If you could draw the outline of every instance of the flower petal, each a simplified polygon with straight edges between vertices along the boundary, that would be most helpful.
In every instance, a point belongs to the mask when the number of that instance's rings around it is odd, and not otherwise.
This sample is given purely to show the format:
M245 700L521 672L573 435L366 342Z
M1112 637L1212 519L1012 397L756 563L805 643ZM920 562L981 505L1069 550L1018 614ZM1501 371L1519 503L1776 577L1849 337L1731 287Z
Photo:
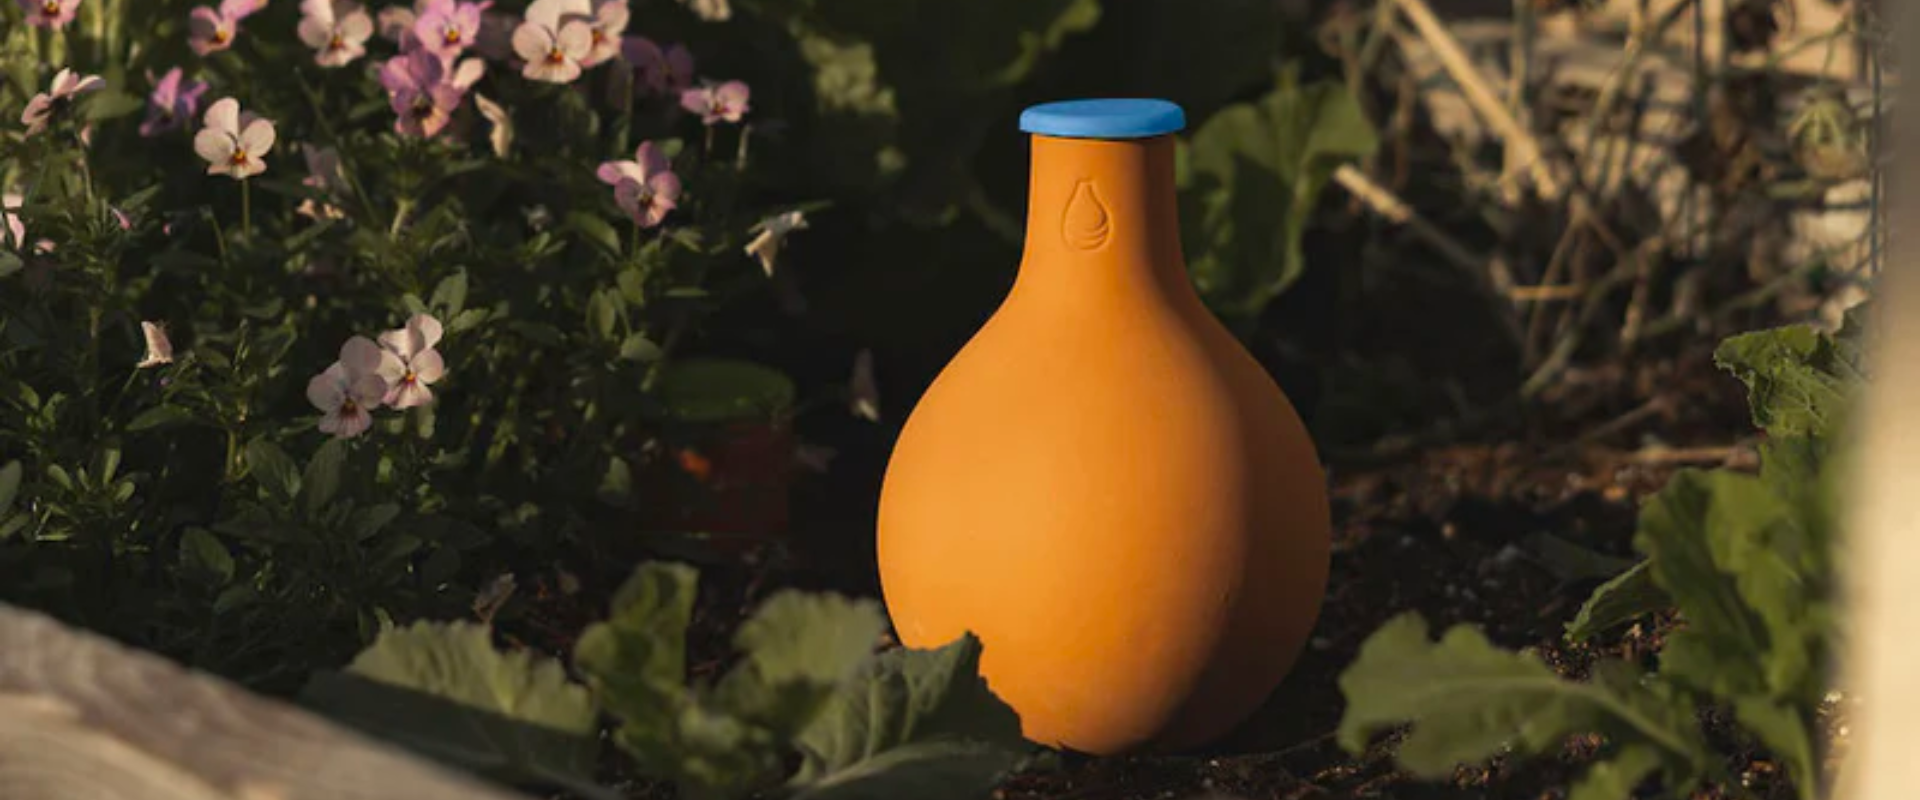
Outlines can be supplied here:
M231 137L237 138L239 131L239 104L234 98L228 97L216 101L209 106L204 116L203 121L206 128L224 133Z
M271 120L257 119L247 125L239 137L239 145L252 157L259 158L270 151L276 140L276 132Z
M415 352L431 349L441 341L444 333L442 323L431 315L422 313L414 315L406 322L406 329L418 336L420 345Z
M345 342L340 350L340 362L345 370L354 375L372 374L380 365L382 355L380 347L367 337L355 335Z
M531 65L541 63L547 57L552 45L553 35L550 29L536 22L528 21L515 28L511 39L514 53Z
M556 46L568 59L577 61L586 56L592 48L592 28L584 22L577 20L570 20L560 27L555 37Z
M344 380L344 369L337 362L326 370L310 379L306 392L306 397L313 406L324 412L336 412L346 395L346 384Z
M431 384L436 382L445 375L445 367L444 358L434 349L430 348L419 353L412 359L411 366L417 381L424 384Z
M212 128L205 128L196 133L194 140L195 153L211 165L225 165L235 152L236 143L235 138L226 133Z

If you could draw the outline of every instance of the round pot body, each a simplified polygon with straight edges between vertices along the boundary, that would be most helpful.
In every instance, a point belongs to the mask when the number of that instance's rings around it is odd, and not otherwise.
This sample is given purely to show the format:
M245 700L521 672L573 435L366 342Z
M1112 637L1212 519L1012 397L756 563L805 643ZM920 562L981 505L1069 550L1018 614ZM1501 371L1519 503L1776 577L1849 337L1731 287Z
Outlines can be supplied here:
M888 464L879 506L877 550L884 598L900 640L911 647L937 647L972 631L983 643L981 669L991 689L1018 711L1029 740L1094 754L1187 749L1214 741L1252 714L1288 672L1314 624L1328 579L1330 526L1325 477L1306 429L1276 383L1202 303L1187 276L1178 237L1171 133L1185 123L1177 106L1156 101L1080 101L1029 108L1021 124L1033 136L1027 244L1016 282L1002 305L941 373L911 413Z

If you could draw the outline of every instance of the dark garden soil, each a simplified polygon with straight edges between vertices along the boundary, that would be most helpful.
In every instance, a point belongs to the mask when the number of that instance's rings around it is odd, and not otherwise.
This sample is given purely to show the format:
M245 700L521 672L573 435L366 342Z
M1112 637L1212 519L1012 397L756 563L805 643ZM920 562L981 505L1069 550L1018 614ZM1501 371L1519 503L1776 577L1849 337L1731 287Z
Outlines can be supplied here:
M1556 757L1463 768L1445 783L1418 782L1394 768L1395 735L1384 737L1358 757L1342 751L1333 738L1344 703L1336 680L1366 637L1393 615L1418 610L1436 632L1459 622L1480 626L1497 644L1534 651L1565 676L1580 678L1602 656L1640 661L1650 666L1672 619L1651 620L1580 646L1564 643L1560 632L1595 585L1634 557L1631 540L1639 505L1677 469L1751 465L1753 436L1739 383L1713 367L1705 345L1672 355L1570 373L1504 430L1489 431L1485 441L1453 441L1398 456L1329 465L1336 525L1331 587L1309 648L1267 706L1212 752L1174 757L1091 758L1054 755L1008 779L998 793L1001 800L1233 797L1250 798L1560 798L1601 743L1576 738ZM747 566L706 565L690 651L696 674L712 674L723 666L732 629L772 588L791 585L872 595L871 555L850 538L839 552L814 550L823 544L800 536L784 554L768 550ZM533 616L502 626L536 645L560 651L597 612L625 565L579 569L585 586L571 593L536 584ZM1730 766L1757 799L1787 798L1792 789L1763 756L1745 755ZM671 797L665 787L623 780L632 797ZM1709 719L1710 736L1731 737L1729 725ZM1758 752L1738 742L1725 741L1724 752ZM1717 787L1695 797L1730 796Z

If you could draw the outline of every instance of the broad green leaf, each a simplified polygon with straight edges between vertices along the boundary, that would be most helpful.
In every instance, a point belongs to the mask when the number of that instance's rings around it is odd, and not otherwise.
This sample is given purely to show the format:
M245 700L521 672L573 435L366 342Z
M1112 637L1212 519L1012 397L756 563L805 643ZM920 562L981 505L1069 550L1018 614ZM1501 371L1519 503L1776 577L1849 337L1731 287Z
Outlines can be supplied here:
M1755 424L1775 436L1827 436L1834 432L1845 413L1852 390L1850 386L1861 377L1858 355L1810 326L1794 325L1729 337L1715 350L1716 363L1742 380L1749 387L1749 404Z
M589 299L587 311L587 327L599 340L608 341L613 340L615 327L619 319L618 293L605 289L595 291Z
M690 622L697 585L697 573L690 566L649 562L640 566L615 595L609 620L590 626L581 633L574 650L574 661L609 712L623 719L622 737L643 735L686 702L685 633Z
M23 465L17 461L11 461L0 467L0 518L5 517L11 510L17 498L23 475Z
M1777 757L1785 761L1801 800L1817 800L1821 776L1807 720L1791 708L1760 697L1749 697L1736 700L1733 705L1736 716L1741 725L1755 736Z
M346 440L332 437L320 447L309 462L304 472L302 484L308 514L312 515L333 501L340 488L343 477L347 452Z
M632 361L646 363L658 360L663 354L663 350L643 333L635 333L630 335L622 342L619 354L621 358Z
M1216 113L1186 143L1180 190L1181 218L1189 268L1198 290L1216 312L1241 328L1302 275L1305 265L1300 241L1321 192L1339 163L1368 156L1377 146L1377 136L1345 84L1331 79L1306 86L1299 85L1296 66L1281 71L1276 88L1262 100L1231 106Z
M138 415L126 425L125 431L136 432L150 430L160 430L179 426L192 421L194 417L191 411L183 407L171 405L160 405L146 410Z
M1729 651L1711 660L1750 664L1757 671L1767 652L1763 623L1746 604L1731 568L1763 558L1754 549L1764 546L1763 530L1782 519L1781 507L1759 478L1729 471L1680 470L1642 509L1634 546L1649 558L1654 580L1672 599L1690 624L1686 632ZM1673 679L1698 685L1709 682L1744 686L1744 677L1675 672ZM1667 657L1681 637L1669 640Z
M870 657L887 622L878 604L870 600L855 600L831 594L812 594L786 589L771 596L735 633L734 646L745 656L717 685L715 701L731 714L772 731L781 741L794 737L818 715L833 696Z
M981 644L971 633L937 650L891 649L869 662L856 679L834 695L825 710L795 740L804 760L792 781L795 786L829 785L886 769L872 764L898 748L945 743L967 743L970 747L921 753L947 753L979 767L1001 768L998 759L976 760L983 755L977 746L1015 754L1030 746L1022 739L1019 715L992 693L978 673Z
M574 659L606 709L620 719L615 741L636 757L647 772L679 782L685 797L734 797L765 783L778 768L785 743L765 728L726 711L686 687L685 640L698 581L694 569L683 565L652 563L642 565L616 594L610 619L587 628L575 646Z
M1630 745L1609 756L1592 764L1581 778L1570 787L1568 800L1634 800L1636 788L1661 766L1662 758L1658 749L1641 745Z
M355 511L349 522L349 532L353 541L363 542L377 535L400 514L400 505L392 503L383 503Z
M1414 727L1397 754L1402 766L1417 776L1432 779L1450 775L1457 765L1484 761L1510 745L1528 755L1546 752L1574 733L1601 733L1622 746L1640 744L1658 749L1664 759L1689 764L1704 763L1692 706L1672 693L1638 685L1638 672L1618 662L1598 666L1595 680L1583 684L1562 679L1534 657L1498 650L1477 629L1458 625L1437 642L1429 640L1426 624L1416 612L1395 617L1369 638L1339 681L1348 704L1336 735L1342 747L1353 753L1364 751L1372 732L1409 721Z
M297 496L301 485L300 470L293 460L278 446L264 437L258 437L248 442L244 452L254 478L281 498L288 499Z
M1643 560L1595 589L1583 605L1574 619L1567 624L1565 636L1568 641L1578 643L1625 623L1673 606L1673 601L1654 581L1650 561Z
M971 741L941 740L915 743L892 749L810 784L793 796L793 800L894 800L899 797L920 800L986 800L994 795L995 785L1020 761L1021 752L992 744Z
M433 291L429 302L431 307L439 311L450 320L456 318L464 311L468 289L468 278L466 272L463 268L442 279Z
M302 701L334 718L437 759L507 781L549 784L600 797L617 797L592 785L597 750L595 705L585 688L570 681L560 662L522 650L502 653L492 645L490 628L475 623L420 623L386 630L342 672L318 675L303 691Z
M653 391L654 405L663 416L682 422L712 422L752 418L766 418L792 408L797 393L791 379L777 370L753 362L715 358L691 358L667 362Z
M232 579L235 567L231 553L214 535L203 528L189 528L183 533L180 544L181 552L181 562L187 569L216 580L217 585L224 585Z
M618 256L623 250L619 235L606 220L594 214L583 212L572 212L567 215L564 226L580 234L597 245L609 255Z
M113 88L106 88L90 94L82 115L85 119L95 122L110 120L127 115L139 110L145 106L145 99Z

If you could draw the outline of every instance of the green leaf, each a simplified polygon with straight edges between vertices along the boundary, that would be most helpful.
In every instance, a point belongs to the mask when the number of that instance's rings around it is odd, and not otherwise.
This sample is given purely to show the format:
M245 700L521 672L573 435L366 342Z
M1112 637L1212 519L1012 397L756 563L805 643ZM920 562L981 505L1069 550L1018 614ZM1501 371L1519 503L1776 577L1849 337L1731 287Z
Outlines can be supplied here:
M1785 761L1801 800L1818 800L1818 787L1821 783L1820 771L1807 721L1792 708L1760 697L1747 697L1735 701L1733 705L1737 720L1776 756Z
M1186 143L1186 166L1180 188L1181 216L1190 272L1200 293L1219 314L1242 327L1302 275L1305 265L1300 241L1321 192L1339 163L1365 157L1377 147L1377 135L1344 83L1331 79L1301 87L1294 66L1281 71L1277 87L1262 100L1228 107L1213 115Z
M610 458L607 469L597 490L597 494L602 501L617 507L625 507L630 503L634 495L632 470L626 460L616 456Z
M431 307L442 312L442 315L450 319L455 318L464 310L468 289L468 276L463 268L442 279L432 292L429 303Z
M565 227L580 234L610 255L618 257L623 249L618 234L609 223L599 216L588 213L576 211L568 214L565 219Z
M446 331L450 333L458 333L473 329L488 318L488 313L486 309L480 308L467 309L452 317L451 321L446 324Z
M18 496L24 472L21 462L11 461L0 467L0 518L4 518L11 510Z
M622 343L619 354L622 359L643 363L648 363L659 359L663 354L663 350L643 333L635 333L628 336Z
M1806 436L1825 437L1835 432L1845 413L1855 384L1862 378L1859 351L1805 325L1794 325L1729 337L1715 351L1715 363L1737 376L1749 388L1749 404L1755 424L1774 436Z
M713 358L692 358L669 362L664 368L653 391L654 401L659 412L671 419L686 422L709 422L768 417L791 408L796 396L794 384L786 375L769 367L747 361Z
M298 495L301 484L301 477L299 469L293 460L278 446L264 437L257 437L246 444L244 452L253 476L258 482L283 499L290 499Z
M977 742L942 740L916 743L889 750L811 784L793 796L793 800L893 800L898 797L918 800L986 800L1004 775L1018 763L1021 753L1003 747Z
M90 94L82 116L88 121L99 122L118 118L136 112L145 106L145 99L111 88L105 88Z
M1373 732L1408 721L1414 726L1397 754L1401 765L1416 776L1433 780L1450 774L1458 764L1483 762L1509 745L1528 755L1547 752L1575 733L1600 733L1622 746L1645 745L1659 750L1663 760L1686 766L1694 773L1705 760L1692 704L1671 691L1640 683L1637 671L1617 661L1597 665L1593 682L1581 683L1561 679L1536 658L1495 649L1478 630L1464 625L1451 628L1438 643L1429 640L1427 625L1416 612L1395 617L1364 642L1358 655L1338 681L1348 703L1336 735L1342 747L1355 754L1363 752Z
M1673 607L1673 601L1654 580L1650 561L1643 560L1595 589L1583 605L1574 619L1567 624L1565 634L1567 641L1577 643L1584 642L1601 633L1649 614Z
M180 546L181 563L188 570L215 580L217 586L223 586L232 580L235 568L235 563L230 552L213 534L203 528L187 528L182 535Z
M383 503L359 510L353 516L349 524L349 528L352 539L357 542L363 542L377 535L400 514L399 504Z
M587 327L601 341L611 341L614 337L614 331L619 318L618 296L613 292L602 289L594 292L589 301L587 311Z
M870 657L887 621L877 602L787 590L772 595L735 633L734 644L745 656L717 685L716 702L729 713L768 730L783 741L799 734L821 711L836 692Z
M302 484L308 515L314 515L334 500L341 486L347 453L346 439L330 438L316 452L305 469Z
M193 412L183 407L165 404L145 410L127 424L125 430L129 432L138 432L150 430L161 430L181 426L194 420Z
M990 770L1005 767L998 759L975 760L981 747L1013 755L1030 746L1022 739L1018 714L992 693L978 673L981 645L971 633L937 650L892 649L871 660L856 679L835 694L825 710L801 734L795 742L804 759L792 782L796 786L829 785L877 771L874 763L896 749L925 745L964 743L973 746L951 751L951 755Z
M4 278L21 270L24 265L23 260L15 253L9 250L0 249L0 278Z
M639 760L649 772L681 783L684 795L734 797L758 785L779 767L783 743L766 730L716 707L686 688L685 637L691 616L697 579L694 569L683 565L651 563L642 565L616 594L610 619L589 627L575 644L574 661L609 712L621 720L614 740Z
M1568 800L1633 800L1636 788L1661 766L1662 760L1659 749L1640 745L1631 745L1622 748L1610 756L1594 763L1570 789Z
M1775 532L1793 522L1780 497L1760 478L1727 470L1682 470L1643 508L1634 546L1650 557L1654 579L1673 599L1690 626L1670 637L1662 657L1663 675L1727 699L1780 686L1765 673L1779 668L1782 682L1795 685L1813 672L1805 649L1797 640L1808 600L1803 583L1774 544ZM1770 646L1770 640L1792 643L1785 648Z
M418 622L407 627L387 629L340 674L320 674L305 689L302 700L338 720L441 761L510 782L536 782L560 786L597 797L618 797L592 783L597 752L595 707L586 689L570 681L560 662L522 650L504 653L494 648L489 628L479 624Z
M574 647L574 662L608 710L625 721L621 734L644 730L672 711L686 698L685 638L697 589L697 573L690 566L649 562L640 566L615 595L609 620L585 628Z

